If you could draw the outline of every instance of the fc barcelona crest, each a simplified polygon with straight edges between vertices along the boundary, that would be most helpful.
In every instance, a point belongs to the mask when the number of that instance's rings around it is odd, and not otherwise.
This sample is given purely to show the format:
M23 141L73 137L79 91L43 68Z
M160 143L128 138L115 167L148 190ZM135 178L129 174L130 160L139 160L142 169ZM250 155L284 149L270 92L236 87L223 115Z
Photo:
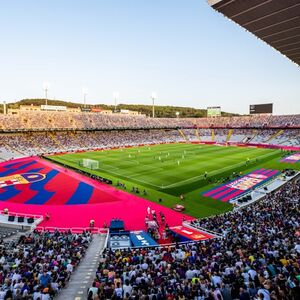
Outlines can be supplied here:
M0 177L0 188L2 188L13 185L22 184L28 184L40 181L46 178L46 176L45 174L37 173L24 173L22 174L16 174L8 176L2 177Z

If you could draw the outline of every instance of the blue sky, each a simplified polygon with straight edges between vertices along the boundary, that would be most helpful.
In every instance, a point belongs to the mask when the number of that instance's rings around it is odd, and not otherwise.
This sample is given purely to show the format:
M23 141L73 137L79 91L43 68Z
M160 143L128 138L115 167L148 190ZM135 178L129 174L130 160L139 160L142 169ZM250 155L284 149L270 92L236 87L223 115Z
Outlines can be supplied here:
M118 91L120 95L119 103L149 104L152 90L157 93L157 104L187 106L202 108L214 105L222 105L222 110L247 114L250 103L274 102L274 113L280 114L300 113L300 71L298 67L272 48L210 8L205 0L28 0L0 0L0 102L18 100L24 98L36 98L43 97L43 81L50 82L49 97L78 102L82 101L82 87L86 88L88 92L87 99L89 103L113 103L112 91Z

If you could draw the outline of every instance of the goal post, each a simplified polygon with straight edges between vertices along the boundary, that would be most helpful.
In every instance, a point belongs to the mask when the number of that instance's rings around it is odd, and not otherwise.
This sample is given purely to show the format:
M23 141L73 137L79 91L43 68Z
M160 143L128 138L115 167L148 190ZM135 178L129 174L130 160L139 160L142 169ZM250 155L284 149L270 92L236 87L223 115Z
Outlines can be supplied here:
M82 159L79 161L79 165L86 168L94 170L97 169L99 169L99 162L95 160L89 159Z

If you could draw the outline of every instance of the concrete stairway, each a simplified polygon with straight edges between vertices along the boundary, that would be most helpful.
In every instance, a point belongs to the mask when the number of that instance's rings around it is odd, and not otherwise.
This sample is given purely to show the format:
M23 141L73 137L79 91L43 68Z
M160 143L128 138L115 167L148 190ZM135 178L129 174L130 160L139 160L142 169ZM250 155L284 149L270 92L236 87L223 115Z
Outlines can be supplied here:
M59 149L61 149L65 150L65 148L62 144L57 138L56 140L56 137L54 133L50 132L49 134L48 132L48 137L50 137L54 143L58 146Z
M93 240L90 245L87 251L85 256L81 262L78 267L73 273L67 287L62 290L54 300L82 300L87 299L87 291L91 286L96 273L99 262L105 243L106 235L97 234L93 236Z
M201 142L201 138L199 133L198 128L195 128L195 134L200 142Z
M226 139L226 142L229 142L231 137L233 133L233 129L229 129Z
M284 133L284 130L278 130L275 134L271 135L268 139L263 142L268 143L269 143L274 139L280 135Z
M184 132L182 131L184 130L178 129L178 131L184 140L185 138L185 141L188 141L188 139Z
M254 129L252 135L253 133L252 137L246 142L248 143L252 142L252 141L258 134L258 130Z

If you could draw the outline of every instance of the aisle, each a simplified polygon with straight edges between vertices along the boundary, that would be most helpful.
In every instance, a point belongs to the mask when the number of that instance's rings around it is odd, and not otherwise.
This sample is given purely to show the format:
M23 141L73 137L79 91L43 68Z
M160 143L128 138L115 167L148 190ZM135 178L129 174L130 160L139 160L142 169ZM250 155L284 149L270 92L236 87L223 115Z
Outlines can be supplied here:
M71 277L71 279L66 288L61 291L57 297L54 298L57 300L83 300L87 298L87 289L91 286L96 273L96 270L98 266L100 257L105 243L106 235L94 235L93 240L89 247L85 256L78 267L74 272Z

